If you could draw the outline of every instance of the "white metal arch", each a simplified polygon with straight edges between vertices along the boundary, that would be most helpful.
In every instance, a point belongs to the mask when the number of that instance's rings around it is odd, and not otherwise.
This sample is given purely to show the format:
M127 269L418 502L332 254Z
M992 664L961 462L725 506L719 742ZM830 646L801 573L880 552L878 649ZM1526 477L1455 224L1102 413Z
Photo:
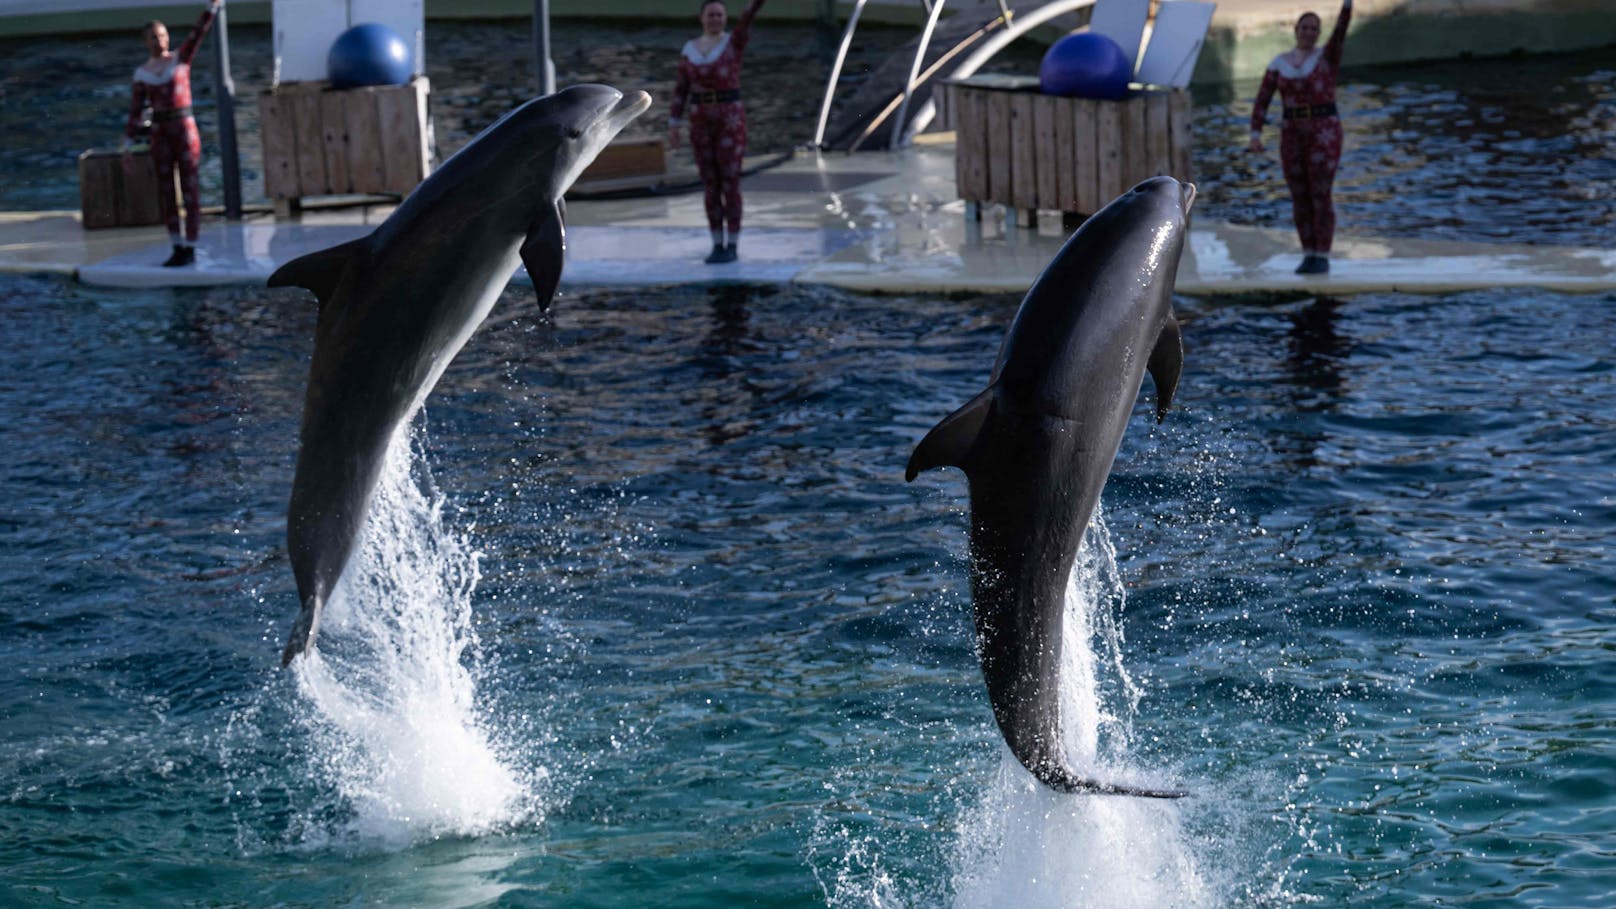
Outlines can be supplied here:
M947 78L959 79L971 76L1001 50L1029 31L1060 15L1093 6L1096 0L1053 0L1038 9L1017 14L1011 24L985 41L954 68ZM936 116L936 104L929 98L915 114L908 127L903 133L903 143L908 144L916 134L924 130Z
M1012 20L1004 0L999 0L1002 14L1009 24L984 42L949 73L948 78L964 78L971 75L1006 46L1033 29L1060 15L1093 6L1096 0L1054 0L1034 10L1015 14ZM915 87L920 78L920 68L943 5L942 0L922 0L928 11L927 22L903 93L893 132L892 148L907 144L936 117L936 103L929 99L917 112L907 128L900 128ZM825 88L813 141L815 147L822 147L834 93L858 22L867 0L856 0Z

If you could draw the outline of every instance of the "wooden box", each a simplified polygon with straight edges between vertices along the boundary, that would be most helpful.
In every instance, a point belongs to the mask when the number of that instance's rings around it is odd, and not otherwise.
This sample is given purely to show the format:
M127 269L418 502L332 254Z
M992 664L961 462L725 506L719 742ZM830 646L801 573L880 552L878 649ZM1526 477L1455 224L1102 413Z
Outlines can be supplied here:
M428 79L419 77L406 84L334 90L325 82L284 83L259 95L260 123L265 194L279 203L287 199L294 206L301 197L355 194L407 194L428 176L430 144L427 133Z
M577 182L649 176L660 176L666 173L666 143L662 138L616 140L601 151L579 176Z
M158 202L159 184L155 165L149 153L144 151L130 153L131 166L126 173L121 152L88 150L78 157L78 170L81 195L81 218L85 229L162 224L162 217ZM171 181L169 191L173 194L178 187Z
M979 76L943 84L941 110L944 125L956 130L956 182L960 197L970 202L999 203L1024 211L1050 210L1089 215L1146 178L1167 174L1185 182L1192 179L1191 105L1186 90L1143 90L1116 101L1071 98L1041 94L1036 77Z

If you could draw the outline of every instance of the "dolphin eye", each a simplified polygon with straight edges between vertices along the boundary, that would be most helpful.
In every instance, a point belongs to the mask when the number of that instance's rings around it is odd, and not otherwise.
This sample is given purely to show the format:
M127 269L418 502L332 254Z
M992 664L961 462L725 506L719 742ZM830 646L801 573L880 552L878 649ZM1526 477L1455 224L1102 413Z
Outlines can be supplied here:
M572 128L567 130L566 134L569 139L576 140L581 138L583 134L582 130L577 128Z

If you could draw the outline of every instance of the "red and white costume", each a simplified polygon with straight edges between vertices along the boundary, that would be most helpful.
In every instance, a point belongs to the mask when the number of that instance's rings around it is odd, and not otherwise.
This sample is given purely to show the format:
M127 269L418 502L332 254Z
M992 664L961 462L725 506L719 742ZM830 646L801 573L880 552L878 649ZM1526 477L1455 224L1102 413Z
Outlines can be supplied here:
M1297 67L1283 53L1275 58L1266 71L1254 103L1250 127L1254 139L1260 135L1270 101L1276 90L1280 93L1284 112L1280 150L1283 172L1292 197L1295 225L1304 251L1328 254L1331 250L1336 221L1332 198L1333 183L1342 149L1342 126L1335 108L1337 79L1351 12L1351 0L1346 0L1327 43L1314 47Z
M682 47L669 121L676 126L688 111L690 143L697 167L705 188L705 204L710 230L718 232L727 224L731 243L741 229L742 203L740 180L747 135L744 107L739 98L742 57L748 42L752 21L766 0L753 0L737 19L732 31L720 37L716 45L703 55L693 39Z
M152 108L151 154L157 169L160 187L172 186L174 171L178 168L185 211L184 239L193 245L198 237L200 214L198 170L201 154L201 141L195 120L191 113L190 64L215 16L216 6L211 4L204 11L180 48L170 54L162 70L156 71L143 64L134 71L130 109L125 131L126 141L137 137L144 107ZM181 236L180 218L171 192L158 192L159 206L171 237L178 243Z

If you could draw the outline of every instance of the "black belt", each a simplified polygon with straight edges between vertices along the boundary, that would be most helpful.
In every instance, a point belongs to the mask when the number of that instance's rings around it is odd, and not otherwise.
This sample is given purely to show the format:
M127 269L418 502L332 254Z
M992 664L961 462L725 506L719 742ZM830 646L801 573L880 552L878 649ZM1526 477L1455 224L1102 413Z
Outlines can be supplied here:
M184 119L192 116L193 112L190 106L177 108L160 110L153 110L152 119L155 122L160 122Z
M1316 119L1337 116L1338 112L1336 103L1329 103L1307 106L1285 107L1283 111L1283 118L1288 120L1293 119Z
M688 95L689 102L693 104L706 104L736 102L741 101L741 94L739 89L724 90L703 92L693 92Z

